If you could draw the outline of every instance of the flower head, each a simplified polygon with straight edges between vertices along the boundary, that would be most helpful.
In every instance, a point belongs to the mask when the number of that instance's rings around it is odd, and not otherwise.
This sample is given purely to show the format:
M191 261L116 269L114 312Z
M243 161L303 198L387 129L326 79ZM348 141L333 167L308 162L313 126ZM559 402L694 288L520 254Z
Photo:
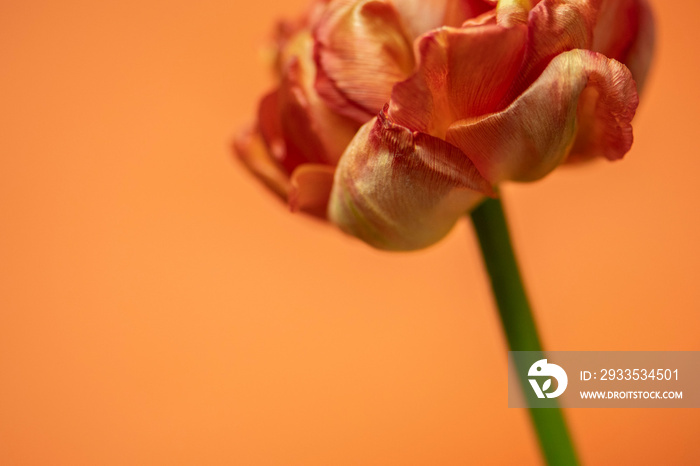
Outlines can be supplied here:
M277 31L275 68L279 81L277 88L261 100L257 124L235 140L236 151L246 166L295 210L325 218L377 248L405 250L425 247L441 239L460 217L494 192L494 187L504 181L537 181L561 164L601 157L616 161L628 152L633 140L631 123L650 64L653 45L653 22L647 0L317 0L300 21L282 23Z

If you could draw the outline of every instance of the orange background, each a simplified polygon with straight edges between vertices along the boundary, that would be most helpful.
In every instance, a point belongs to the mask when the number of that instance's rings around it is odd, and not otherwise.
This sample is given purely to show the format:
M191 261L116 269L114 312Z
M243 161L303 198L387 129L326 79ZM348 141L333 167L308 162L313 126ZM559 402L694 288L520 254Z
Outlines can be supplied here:
M472 230L464 221L439 246L404 255L377 252L323 224L287 212L232 160L228 148L232 133L253 117L258 97L271 83L258 52L276 18L300 12L307 0L222 1L126 0L117 2L3 0L0 4L0 465L391 465L538 464L539 456L525 411L506 408L506 350ZM624 162L561 170L538 184L505 187L505 196L517 247L547 348L559 350L700 350L700 254L698 114L700 107L699 4L696 0L656 1L659 44L652 76L635 123L636 144ZM589 464L700 464L700 410L582 410L567 412L583 460Z

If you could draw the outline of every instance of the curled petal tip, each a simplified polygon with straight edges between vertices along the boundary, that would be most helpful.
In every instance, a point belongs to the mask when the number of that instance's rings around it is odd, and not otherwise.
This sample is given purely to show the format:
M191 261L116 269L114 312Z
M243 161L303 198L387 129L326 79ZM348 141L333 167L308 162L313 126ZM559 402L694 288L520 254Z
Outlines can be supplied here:
M487 195L494 195L491 186L479 173L469 159L458 149L444 141L424 133L413 132L387 119L383 113L362 127L342 157L336 173L328 211L330 219L348 233L359 238L377 248L391 250L412 250L429 246L445 236L460 216L468 211Z
M469 155L484 176L493 182L506 180L533 181L542 178L565 160L570 153L575 156L602 156L611 160L621 158L632 145L632 121L638 102L634 82L628 69L618 62L591 51L573 50L557 56L533 85L504 110L475 120L465 120L454 123L448 131L447 140Z

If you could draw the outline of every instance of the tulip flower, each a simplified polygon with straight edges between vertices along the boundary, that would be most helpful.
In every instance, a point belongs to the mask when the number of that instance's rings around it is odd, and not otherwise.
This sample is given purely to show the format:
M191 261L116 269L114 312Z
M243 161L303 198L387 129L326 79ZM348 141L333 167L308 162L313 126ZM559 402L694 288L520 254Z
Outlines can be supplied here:
M632 122L651 62L655 28L647 0L316 0L300 20L280 23L276 33L273 65L278 87L261 99L257 122L235 139L235 150L246 167L292 208L325 219L376 248L391 250L414 250L434 244L446 235L460 217L471 214L510 350L543 352L513 251L497 189L502 182L531 182L543 178L559 166L596 159L619 160L629 151L633 141ZM534 410L530 412L547 464L558 465L578 464L561 410ZM522 383L527 387L526 374L519 374Z
M458 219L494 193L501 181L530 182L544 177L561 164L599 158L618 160L629 151L633 139L631 123L650 64L653 41L653 25L647 0L317 0L300 20L281 23L276 34L274 68L280 84L261 100L257 124L235 140L236 152L247 167L295 210L330 220L347 232L380 249L408 250L426 247L444 237Z

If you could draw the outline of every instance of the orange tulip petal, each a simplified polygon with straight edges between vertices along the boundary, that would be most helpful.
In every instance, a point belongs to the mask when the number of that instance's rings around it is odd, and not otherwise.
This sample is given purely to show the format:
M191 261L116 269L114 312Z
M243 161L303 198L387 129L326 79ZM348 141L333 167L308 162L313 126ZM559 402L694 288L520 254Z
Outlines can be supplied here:
M451 0L393 0L395 7L407 29L408 36L413 39L428 31L439 27L445 25L444 21L448 4Z
M291 210L294 212L300 211L325 219L330 195L333 183L335 168L326 165L306 164L298 167L292 175L288 202Z
M461 28L466 28L487 25L494 25L498 23L497 18L497 13L495 9L486 12L476 17L467 20L462 24Z
M461 4L461 6L468 18L473 18L478 16L494 8L498 2L498 0L456 0L457 3Z
M484 0L449 0L445 8L444 25L457 27L462 25L466 21L479 17L490 11L494 10L496 1Z
M317 94L314 86L315 66L312 56L313 50L313 40L309 32L302 32L290 40L286 50L282 53L283 63L283 73L279 88L274 92L264 97L260 104L259 117L261 131L273 156L281 163L288 173L292 173L295 168L305 163L318 163L335 165L349 142L360 125L331 111Z
M459 27L463 22L476 17L494 8L496 2L489 0L392 0L406 27L410 37L414 39L431 30L444 26L450 26Z
M336 0L328 7L328 13L320 22L315 32L316 45L315 56L318 69L316 88L319 94L333 110L362 124L377 114L389 99L393 84L408 77L414 66L412 45L398 13L389 0Z
M655 37L653 16L647 0L604 0L601 6L599 17L594 33L594 41L591 49L623 63L629 68L637 84L638 92L642 92L651 63Z
M603 156L611 160L620 158L629 150L633 139L631 123L638 101L634 82L628 69L618 62L591 51L574 50L558 55L549 65L539 79L504 111L476 119L456 122L447 132L447 140L468 155L482 174L494 184L503 180L533 181L546 175L566 158L577 134L577 121L581 112L587 111L586 128L579 128L579 140L575 149L578 154ZM585 98L584 105L580 104L583 94Z
M496 8L497 16L497 23L507 27L516 25L517 24L527 24L530 10L532 5L530 0L499 0Z
M462 152L444 141L424 133L413 132L388 120L383 113L362 127L342 157L336 173L329 209L329 218L347 232L378 248L393 250L413 250L431 245L447 234L459 217L476 205L484 196L492 194L491 187Z
M407 80L396 85L392 93L389 110L391 120L409 128L443 138L450 124L454 121L500 110L505 107L504 99L521 66L527 40L527 29L523 26L508 28L493 24L462 28L443 28L424 35L419 42L420 64L415 74Z
M258 109L258 124L260 133L264 141L271 156L284 167L285 158L289 158L282 127L280 116L280 108L279 89L265 95L261 100ZM296 162L292 161L287 163L287 165L292 165ZM292 173L288 169L286 173ZM302 162L300 160L297 164Z
M248 129L239 134L234 140L233 148L238 158L246 167L249 171L259 179L283 200L287 199L291 186L289 178L281 167L268 151L261 135L257 130L252 129Z
M542 0L533 7L529 14L528 21L528 47L523 66L513 87L510 94L511 100L518 96L536 80L554 57L564 52L575 49L589 49L593 39L593 29L595 25L599 6L601 0Z

